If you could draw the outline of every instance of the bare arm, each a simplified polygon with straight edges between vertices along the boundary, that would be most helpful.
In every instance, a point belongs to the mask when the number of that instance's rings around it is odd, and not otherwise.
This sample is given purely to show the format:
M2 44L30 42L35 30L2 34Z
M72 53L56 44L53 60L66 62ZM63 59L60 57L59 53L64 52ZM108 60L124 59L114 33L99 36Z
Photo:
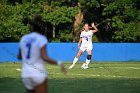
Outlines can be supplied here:
M21 53L21 49L19 47L19 50L17 58L20 60L22 59Z
M78 47L79 49L82 41L82 37L81 36L78 43Z
M43 60L51 64L59 64L61 68L61 71L65 74L66 74L66 70L64 66L65 65L61 63L60 65L57 61L56 61L52 59L49 57L48 56L46 49L46 45L44 45L41 49L41 56Z
M94 29L95 30L92 30L93 33L98 31L97 27L95 25L93 21L91 25Z
M41 56L43 60L51 64L57 64L57 61L53 60L54 59L49 58L46 50L46 45L42 47L41 50Z

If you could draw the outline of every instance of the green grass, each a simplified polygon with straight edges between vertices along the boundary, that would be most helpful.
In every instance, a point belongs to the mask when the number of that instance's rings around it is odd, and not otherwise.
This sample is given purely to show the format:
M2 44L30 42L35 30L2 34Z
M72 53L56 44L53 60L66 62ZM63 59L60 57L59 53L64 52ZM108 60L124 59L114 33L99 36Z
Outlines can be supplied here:
M48 69L49 89L49 93L140 93L140 62L118 62L120 63L115 62L115 63L107 62L103 63L99 62L100 63L95 62L90 64L90 68L85 70L81 68L82 63L78 63L73 69L67 69L67 72L68 72L66 76L64 76L61 72L59 67L47 64L46 65L47 71ZM0 63L0 93L25 93L25 90L20 77L21 73L21 72L16 70L17 68L21 68L21 63ZM70 67L70 63L66 63L66 68Z

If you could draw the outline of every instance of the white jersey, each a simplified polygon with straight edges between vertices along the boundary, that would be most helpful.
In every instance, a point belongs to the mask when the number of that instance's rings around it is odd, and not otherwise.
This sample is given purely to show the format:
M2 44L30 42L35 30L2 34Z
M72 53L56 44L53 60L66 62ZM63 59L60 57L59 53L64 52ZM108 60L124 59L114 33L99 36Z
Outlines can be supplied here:
M93 33L90 29L89 31L85 32L87 31L82 31L80 36L82 39L81 47L92 47L92 37Z
M32 32L32 33L26 35L22 37L20 42L20 46L22 57L23 62L22 69L22 77L36 76L34 77L41 76L46 77L47 73L46 74L46 70L45 68L43 59L41 57L40 49L46 44L47 44L48 41L47 41L46 37L36 32Z

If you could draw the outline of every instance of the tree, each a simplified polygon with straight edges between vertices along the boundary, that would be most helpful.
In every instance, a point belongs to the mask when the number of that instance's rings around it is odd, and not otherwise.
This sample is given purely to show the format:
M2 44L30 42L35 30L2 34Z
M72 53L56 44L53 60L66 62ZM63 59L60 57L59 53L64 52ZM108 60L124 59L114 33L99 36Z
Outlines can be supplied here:
M20 5L13 6L4 4L2 5L0 5L0 9L1 13L0 16L0 41L18 41L22 35L23 35L29 31L27 30L28 28L22 24L22 16L20 15L21 11L21 10L24 8Z
M76 7L67 7L63 6L65 7L58 7L54 10L53 11L48 13L48 11L43 14L45 15L43 15L46 21L50 22L53 26L53 38L57 37L56 36L56 34L55 29L57 25L65 23L72 23L73 21L73 19L78 10L78 8Z
M99 32L94 35L93 39L94 41L107 42L140 42L140 30L139 32L140 26L140 1L138 0L11 0L1 0L0 3L0 12L1 10L0 17L0 41L18 41L21 36L25 34L29 31L28 25L23 22L23 18L26 17L30 19L36 14L38 14L42 15L49 29L45 33L49 38L50 41L58 41L67 42L72 41L74 42L78 39L75 37L79 37L79 33L81 29L84 22L91 23L93 20L97 26L99 30Z
M20 4L16 3L16 5L8 4L6 2L2 4L0 4L0 12L1 10L0 17L0 41L8 42L11 41L19 41L19 40L23 35L28 33L29 31L28 25L24 25L23 22L23 17L25 16L31 18L34 14L41 13L42 8L40 4L40 3L35 5L33 4L30 8L30 3Z
M111 20L111 21L107 23L110 27L110 31L111 30L113 31L112 40L112 41L119 42L135 42L139 41L140 34L139 31L139 20L140 20L138 15L140 15L140 11L137 8L137 0L115 0L117 1L109 2L108 6L105 7L103 13L103 17L104 15L107 20L107 18Z

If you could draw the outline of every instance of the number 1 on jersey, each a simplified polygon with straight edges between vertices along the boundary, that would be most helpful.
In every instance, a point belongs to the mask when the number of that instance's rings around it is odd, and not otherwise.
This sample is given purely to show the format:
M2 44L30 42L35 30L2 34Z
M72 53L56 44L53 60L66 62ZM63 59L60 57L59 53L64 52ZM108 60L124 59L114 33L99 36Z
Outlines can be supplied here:
M31 46L31 43L27 43L26 46L28 49L26 58L29 59L30 59Z

